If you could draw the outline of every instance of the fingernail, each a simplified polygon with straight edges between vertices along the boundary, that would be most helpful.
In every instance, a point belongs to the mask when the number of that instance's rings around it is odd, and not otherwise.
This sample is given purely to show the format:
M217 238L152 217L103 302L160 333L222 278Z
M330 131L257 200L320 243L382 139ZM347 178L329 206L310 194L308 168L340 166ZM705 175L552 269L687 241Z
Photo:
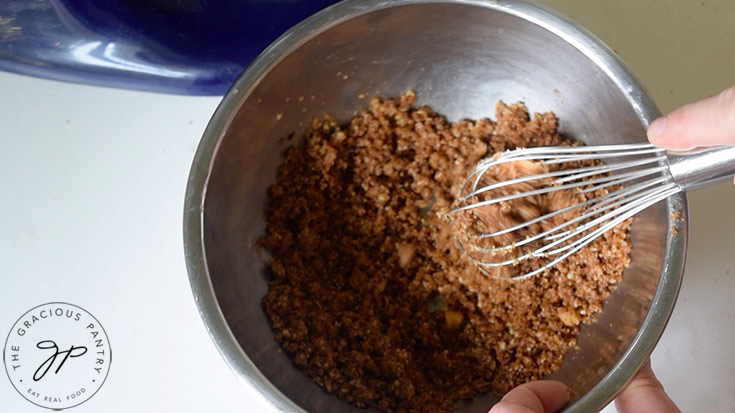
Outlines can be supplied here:
M667 117L662 117L655 120L649 127L647 133L648 138L651 143L656 144L660 141L666 126L667 121Z

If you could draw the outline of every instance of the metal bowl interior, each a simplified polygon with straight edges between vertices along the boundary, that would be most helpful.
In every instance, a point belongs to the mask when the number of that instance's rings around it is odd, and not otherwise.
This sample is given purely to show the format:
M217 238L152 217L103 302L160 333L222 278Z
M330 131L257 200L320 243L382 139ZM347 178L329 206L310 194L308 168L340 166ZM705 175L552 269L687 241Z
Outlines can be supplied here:
M326 393L295 367L274 339L260 301L267 290L266 256L254 246L264 230L268 187L274 182L276 170L288 145L287 136L301 137L313 117L327 112L344 122L368 104L360 95L393 97L414 88L421 104L427 104L450 119L493 117L496 101L524 101L532 112L554 111L559 118L561 133L590 144L644 141L646 125L659 113L647 94L617 58L595 38L571 22L535 4L515 1L394 1L348 0L307 19L272 44L238 79L214 115L202 139L193 164L187 191L184 228L187 265L194 294L206 327L228 364L242 380L256 387L281 411L337 412L363 412ZM640 213L632 226L633 255L631 264L617 290L610 296L596 322L583 326L576 349L569 350L561 369L552 376L570 385L574 395L568 411L596 411L609 402L648 357L661 334L675 302L682 274L687 238L686 198L679 194ZM496 398L485 394L463 405L463 412L485 412ZM682 211L680 220L674 223L670 217L674 210Z

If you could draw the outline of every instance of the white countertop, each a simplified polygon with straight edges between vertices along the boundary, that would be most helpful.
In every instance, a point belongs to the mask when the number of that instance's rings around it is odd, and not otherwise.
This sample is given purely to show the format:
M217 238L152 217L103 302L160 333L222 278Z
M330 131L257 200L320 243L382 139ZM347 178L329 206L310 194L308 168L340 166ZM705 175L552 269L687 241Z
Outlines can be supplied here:
M13 323L26 311L44 302L65 301L80 306L95 316L107 331L113 355L109 376L97 395L71 412L263 412L274 411L252 390L242 385L226 366L206 332L190 290L183 254L182 221L184 192L193 155L204 128L220 99L171 96L60 83L0 73L0 129L3 137L0 152L2 200L0 226L0 260L3 264L0 292L0 333L3 342ZM45 412L17 395L4 373L0 373L0 412Z
M0 128L2 135L0 186L0 260L3 264L0 288L0 335L3 339L17 318L34 306L51 301L65 301L82 306L105 326L114 355L108 379L97 395L71 412L170 412L275 412L255 391L239 382L216 351L197 313L185 269L182 240L182 204L190 164L202 132L220 98L180 97L75 85L0 73ZM674 400L685 411L735 412L735 241L735 189L728 183L693 193L690 197L690 246L684 282L671 321L653 355L653 367ZM650 2L580 2L563 0L545 2L575 18L614 48L649 89L663 111L735 84L735 9L725 9L725 1L690 2L688 7L669 8ZM0 412L44 412L18 395L5 375L0 372Z

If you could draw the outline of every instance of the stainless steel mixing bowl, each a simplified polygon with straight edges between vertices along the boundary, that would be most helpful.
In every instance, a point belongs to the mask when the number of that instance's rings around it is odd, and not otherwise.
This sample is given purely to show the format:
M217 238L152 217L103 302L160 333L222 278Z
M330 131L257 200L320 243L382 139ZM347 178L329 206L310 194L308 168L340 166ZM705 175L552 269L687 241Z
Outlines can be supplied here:
M294 366L276 343L260 302L267 289L266 256L255 245L263 232L267 194L285 147L292 143L283 137L302 136L312 117L328 112L344 122L368 104L363 95L394 97L412 87L422 103L429 104L452 120L493 116L495 101L524 101L532 111L554 111L560 119L560 132L591 144L645 141L645 128L659 113L649 96L616 56L593 36L569 20L533 3L514 1L349 0L322 11L291 29L262 53L238 79L217 110L203 135L190 172L185 204L184 231L186 257L193 292L204 323L224 359L241 380L259 389L279 410L289 412L354 412L361 411L326 393ZM631 265L595 323L583 326L577 348L570 350L561 369L552 376L572 386L573 400L568 411L588 412L600 409L615 396L648 357L662 332L674 305L682 275L687 239L687 212L685 195L678 195L639 214L632 228L633 253ZM486 394L463 406L466 412L486 412L496 398ZM676 223L670 217L674 209L682 212Z

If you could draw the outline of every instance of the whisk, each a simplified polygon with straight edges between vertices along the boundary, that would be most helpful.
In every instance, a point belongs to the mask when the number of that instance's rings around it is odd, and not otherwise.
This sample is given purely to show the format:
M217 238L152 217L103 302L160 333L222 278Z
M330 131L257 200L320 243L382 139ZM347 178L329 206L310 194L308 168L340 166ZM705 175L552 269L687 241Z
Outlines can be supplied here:
M512 203L525 197L548 196L559 190L583 195L581 200L558 210L553 210L501 229L470 234L456 239L460 247L486 274L490 275L489 268L512 266L533 258L549 259L544 265L509 278L518 280L531 277L548 269L575 253L611 229L646 208L681 191L687 191L712 184L735 173L735 146L724 146L680 152L669 152L647 143L594 146L542 147L512 150L480 161L461 187L456 207L448 213L452 216L493 206L512 208ZM548 168L540 173L487 183L485 177L491 169L514 162L530 162ZM566 170L563 164L573 162L576 167ZM504 244L497 240L510 238L515 241ZM511 251L519 251L516 256L508 257ZM543 228L534 233L529 228ZM559 219L567 216L574 216L568 219ZM491 195L500 192L500 196Z

